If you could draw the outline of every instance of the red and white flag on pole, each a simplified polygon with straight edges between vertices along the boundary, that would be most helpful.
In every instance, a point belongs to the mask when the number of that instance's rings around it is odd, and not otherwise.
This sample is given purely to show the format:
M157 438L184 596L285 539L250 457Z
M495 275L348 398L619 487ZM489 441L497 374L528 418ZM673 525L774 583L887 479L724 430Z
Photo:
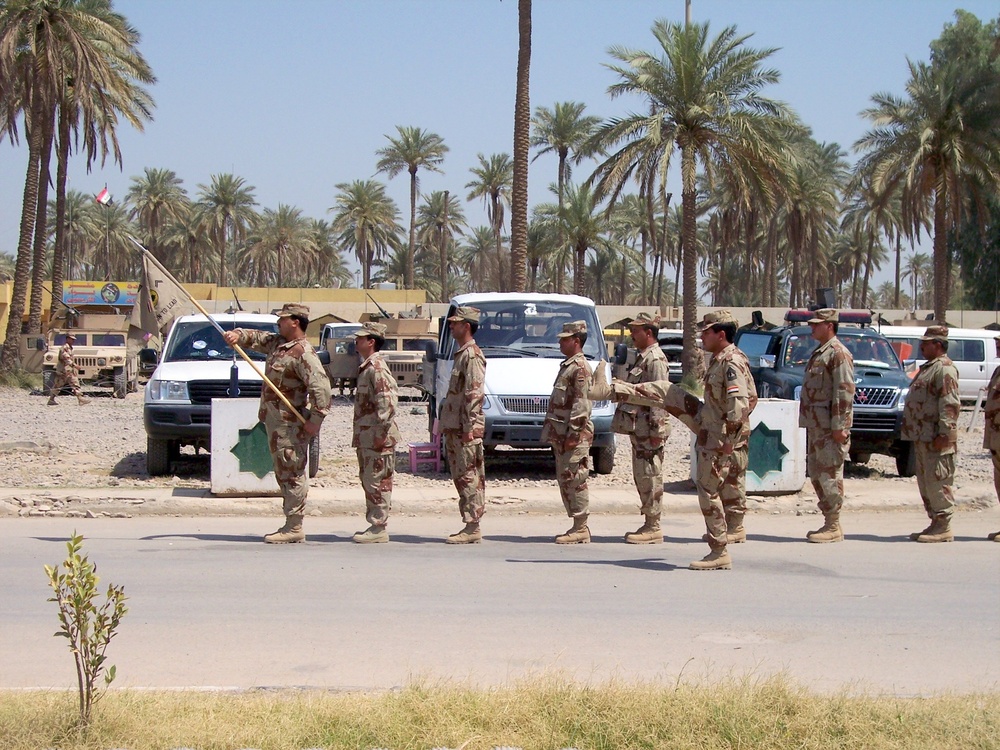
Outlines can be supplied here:
M96 202L102 205L106 205L110 203L112 199L111 195L106 186L105 186L99 194L95 198Z

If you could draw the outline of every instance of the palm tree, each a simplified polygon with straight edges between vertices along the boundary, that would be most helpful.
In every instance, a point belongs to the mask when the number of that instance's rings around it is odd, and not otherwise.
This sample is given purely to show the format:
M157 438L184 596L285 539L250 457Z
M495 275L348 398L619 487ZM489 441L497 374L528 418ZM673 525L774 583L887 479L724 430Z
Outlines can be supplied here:
M537 207L538 213L553 224L563 224L564 234L574 253L574 293L578 295L586 295L586 255L589 250L612 250L621 253L621 246L609 237L610 226L606 213L600 211L590 188L584 185L577 187L570 184L566 189L566 200L561 212L559 206L545 205Z
M530 142L530 98L529 94L532 24L532 0L518 0L518 49L514 117L511 236L511 291L525 292L526 276L528 217L528 157Z
M464 213L457 199L451 196L450 191L435 191L425 198L425 203L420 206L417 219L418 241L422 247L436 251L438 258L437 264L440 284L440 301L447 302L449 298L448 271L454 259L449 251L455 244L455 236L463 236L463 229L466 225Z
M467 194L467 200L471 201L477 198L482 198L493 233L499 279L499 289L507 289L502 250L502 235L505 223L505 206L509 206L513 175L513 164L510 155L503 153L491 155L488 160L481 152L477 155L479 165L470 169L475 178L464 186L471 191Z
M23 116L28 145L28 166L25 180L14 283L6 336L0 356L0 371L9 372L17 365L20 330L29 275L35 277L34 290L41 295L41 269L32 274L31 237L44 238L47 202L39 190L40 180L49 178L47 162L54 137L56 113L62 111L61 120L73 121L72 113L83 112L85 147L97 150L98 142L85 138L96 129L101 137L99 143L106 155L108 140L114 144L116 160L121 161L114 130L120 115L141 129L141 117L149 112L124 106L128 100L121 90L137 90L133 80L153 82L148 66L135 49L139 36L104 0L82 3L60 3L31 0L9 0L0 6L0 90L3 94L0 128L16 141L18 117ZM64 161L68 154L68 137L60 142L59 191L56 198L61 200L65 183ZM61 256L54 270L61 288ZM41 296L32 304L40 318ZM133 101L151 104L149 98L132 96ZM61 245L59 232L62 216L57 220L57 246Z
M907 259L901 278L910 279L911 285L913 310L921 307L923 289L926 287L926 278L933 266L930 257L924 253L915 253Z
M611 195L612 203L631 177L657 174L662 185L676 146L681 155L683 276L684 371L699 374L703 362L695 342L697 303L697 168L700 163L709 179L717 169L747 200L750 195L771 196L783 173L780 135L788 130L788 115L784 105L760 95L762 88L779 80L778 71L761 67L774 49L754 50L743 46L748 36L738 36L734 27L727 28L709 43L708 24L694 24L684 27L660 19L652 27L660 55L613 46L609 54L623 64L608 66L621 80L608 89L612 98L632 93L641 96L648 112L611 120L602 126L594 138L603 148L622 146L599 165L593 176L598 199Z
M162 236L168 225L179 221L190 211L190 202L182 185L183 181L172 170L146 167L143 177L134 177L125 200L131 206L130 217L139 227L147 249L162 263L165 259L161 246Z
M929 211L933 217L934 318L944 323L949 299L949 265L946 233L960 224L968 199L978 202L1000 189L1000 81L994 72L947 62L928 64L908 61L910 77L906 85L906 98L880 93L872 96L873 106L861 113L875 126L854 145L863 155L857 165L857 172L870 176L873 190L883 196L900 195L905 235L916 240Z
M492 228L483 226L476 226L468 233L466 241L458 250L458 263L460 267L468 270L466 291L495 291L501 288L499 281L499 272L496 255L492 252L495 246L495 233Z
M400 237L402 229L398 222L399 212L395 202L387 196L383 184L373 180L357 180L352 183L342 183L335 185L339 193L335 199L335 205L329 209L334 215L332 229L337 235L341 248L353 250L362 266L364 288L368 288L371 283L373 265L391 249L397 249L403 245Z
M410 174L410 224L406 282L407 288L414 288L414 272L413 261L416 243L415 236L416 205L419 186L417 172L420 167L433 172L441 172L440 166L448 149L441 137L416 127L397 127L399 138L386 137L392 145L376 152L380 158L377 164L377 172L386 172L390 179L394 177L405 169Z
M177 272L176 277L189 282L199 282L204 279L203 262L211 260L213 245L209 236L207 223L203 219L202 214L204 207L197 204L189 204L187 211L167 226L162 238L165 245L173 249L175 260L174 268Z
M298 285L308 274L308 268L314 263L316 251L315 238L309 220L303 216L300 209L280 203L277 210L264 209L255 229L248 239L246 251L240 255L241 278L253 286L276 286L280 288L293 285L287 283L291 278Z
M316 249L314 266L315 270L315 280L310 277L307 281L307 285L317 282L320 286L338 288L348 285L351 280L351 272L335 243L335 234L331 225L324 220L310 219L309 226L313 243Z
M258 216L254 209L258 204L254 194L255 188L246 184L244 179L230 173L211 175L211 186L200 185L198 214L218 256L219 269L218 286L223 287L227 285L227 252L246 239L247 234L256 224Z

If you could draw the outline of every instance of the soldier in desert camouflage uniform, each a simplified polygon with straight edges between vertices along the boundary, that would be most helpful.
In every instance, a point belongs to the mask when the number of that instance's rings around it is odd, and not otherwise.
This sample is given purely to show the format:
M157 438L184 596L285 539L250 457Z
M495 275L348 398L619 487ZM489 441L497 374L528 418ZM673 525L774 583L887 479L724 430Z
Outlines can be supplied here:
M607 399L661 407L684 423L697 434L696 444L698 459L696 481L700 506L705 517L707 532L704 538L712 550L704 559L692 562L689 567L695 570L731 569L732 563L727 547L728 542L746 539L742 516L745 511L745 474L748 456L749 418L758 400L746 356L731 343L738 323L727 309L705 315L699 326L704 349L713 355L704 379L704 403L665 380L635 385L616 381L608 387L598 382L592 386L591 395L596 400Z
M55 376L47 405L57 405L56 398L64 386L70 386L71 391L81 405L88 404L90 400L82 395L77 374L73 348L76 338L73 333L67 333L65 343L61 348L57 362Z
M912 447L916 452L916 475L919 492L931 524L924 530L910 535L911 540L928 543L953 541L954 537L950 524L954 506L952 487L954 476L954 460L957 447L957 422L960 410L960 401L957 369L947 355L948 343L948 327L938 325L927 328L920 344L921 355L927 360L920 367L910 386L904 409L901 439L914 442Z
M631 441L633 478L639 495L644 522L635 532L626 533L625 542L635 544L654 544L663 542L663 533L660 525L663 488L663 459L664 445L671 431L667 413L661 408L622 403L617 408L612 421L612 430L616 433L628 435ZM628 324L638 353L637 361L627 374L626 382L633 384L667 380L669 373L667 360L658 343L659 317L642 312Z
M390 541L387 526L391 502L395 457L394 447L402 440L395 419L398 398L396 382L380 353L387 327L383 324L367 322L355 335L357 353L362 360L356 382L352 446L357 449L359 476L366 498L366 518L370 526L367 530L355 534L352 539L358 543L381 543Z
M585 320L563 324L562 331L558 334L560 350L566 358L561 364L554 384L540 439L552 445L555 455L557 480L566 514L574 520L572 528L554 539L557 544L589 543L591 538L588 525L589 497L587 482L589 472L588 461L590 447L593 441L594 428L590 418L591 412L589 389L591 374L582 350L587 338L587 328Z
M807 534L807 541L815 543L839 542L844 539L839 517L844 499L843 469L850 445L850 432L853 422L853 402L855 390L853 357L836 336L839 317L837 310L825 308L815 311L808 323L812 329L812 337L819 343L806 364L799 409L799 426L807 429L807 472L818 497L818 506L825 519L823 527Z
M279 333L236 328L223 334L227 344L251 348L267 355L265 375L271 381L306 420L304 425L268 386L264 386L261 394L259 416L266 428L277 481L282 493L286 523L277 531L264 537L266 543L280 544L301 542L305 540L302 524L308 490L306 468L309 442L319 431L330 406L331 396L329 378L305 336L310 308L297 304L285 304L278 316Z
M985 421L984 436L984 447L990 451L992 459L994 482L997 495L1000 500L1000 366L994 370L987 388L986 397L984 408ZM989 539L996 542L1000 542L1000 531L989 535ZM997 354L1000 358L1000 336L996 336L995 343Z
M459 507L465 526L462 530L448 537L445 542L452 544L479 543L482 538L480 521L485 509L485 473L482 441L485 429L483 407L486 360L474 339L480 318L480 310L472 307L458 307L447 320L452 335L457 345L448 391L442 405L439 424L445 442L446 452L452 477L459 495Z

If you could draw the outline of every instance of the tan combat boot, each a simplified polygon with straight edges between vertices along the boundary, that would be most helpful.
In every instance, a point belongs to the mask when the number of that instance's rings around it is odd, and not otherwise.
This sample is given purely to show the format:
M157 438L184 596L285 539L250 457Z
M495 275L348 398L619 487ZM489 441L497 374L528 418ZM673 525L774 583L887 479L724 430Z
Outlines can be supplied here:
M381 543L385 543L389 541L389 535L385 526L377 526L373 525L363 532L358 532L353 535L353 541L360 544Z
M990 533L987 538L989 541L1000 542L1000 531L996 532Z
M573 518L573 526L565 533L556 537L554 541L557 544L583 544L591 542L591 535L587 523L588 517L587 513Z
M746 542L746 532L743 523L744 516L740 513L726 514L727 532L727 543L742 543Z
M78 404L83 405L89 404L91 400L81 394L77 394Z
M47 403L47 405L54 406L52 405L57 405L57 403L53 394L49 399Z
M839 519L839 514L826 516L824 525L819 529L807 533L807 541L814 543L827 543L840 542L844 540L844 536Z
M732 569L732 562L727 547L719 549L714 549L705 557L701 560L691 562L689 566L690 570L728 570Z
M954 540L954 535L950 528L950 519L944 518L935 518L928 530L918 536L916 541L922 543L928 543L951 542Z
M643 525L634 532L630 532L626 533L624 538L626 543L633 544L657 544L663 542L663 534L660 524L660 514L651 514L645 516L645 521Z
M914 532L909 535L909 541L917 541L920 536L927 534L934 528L934 523L933 521L923 530L918 532Z
M479 543L482 539L482 533L478 522L467 523L462 530L449 536L445 541L449 544L468 544Z
M275 532L269 534L264 537L264 542L270 544L280 544L297 543L305 541L305 535L302 527L303 515L291 515L287 516L285 524Z

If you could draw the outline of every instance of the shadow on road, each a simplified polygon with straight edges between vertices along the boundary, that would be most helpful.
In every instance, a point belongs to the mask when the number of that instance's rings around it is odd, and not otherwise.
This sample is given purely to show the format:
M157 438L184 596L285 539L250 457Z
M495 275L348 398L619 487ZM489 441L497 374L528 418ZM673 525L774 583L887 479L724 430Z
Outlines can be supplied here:
M514 563L540 564L577 565L607 565L632 569L666 572L686 568L669 563L661 559L654 559L650 558L634 560L592 560L588 559L544 560L519 559L507 558L505 562Z

